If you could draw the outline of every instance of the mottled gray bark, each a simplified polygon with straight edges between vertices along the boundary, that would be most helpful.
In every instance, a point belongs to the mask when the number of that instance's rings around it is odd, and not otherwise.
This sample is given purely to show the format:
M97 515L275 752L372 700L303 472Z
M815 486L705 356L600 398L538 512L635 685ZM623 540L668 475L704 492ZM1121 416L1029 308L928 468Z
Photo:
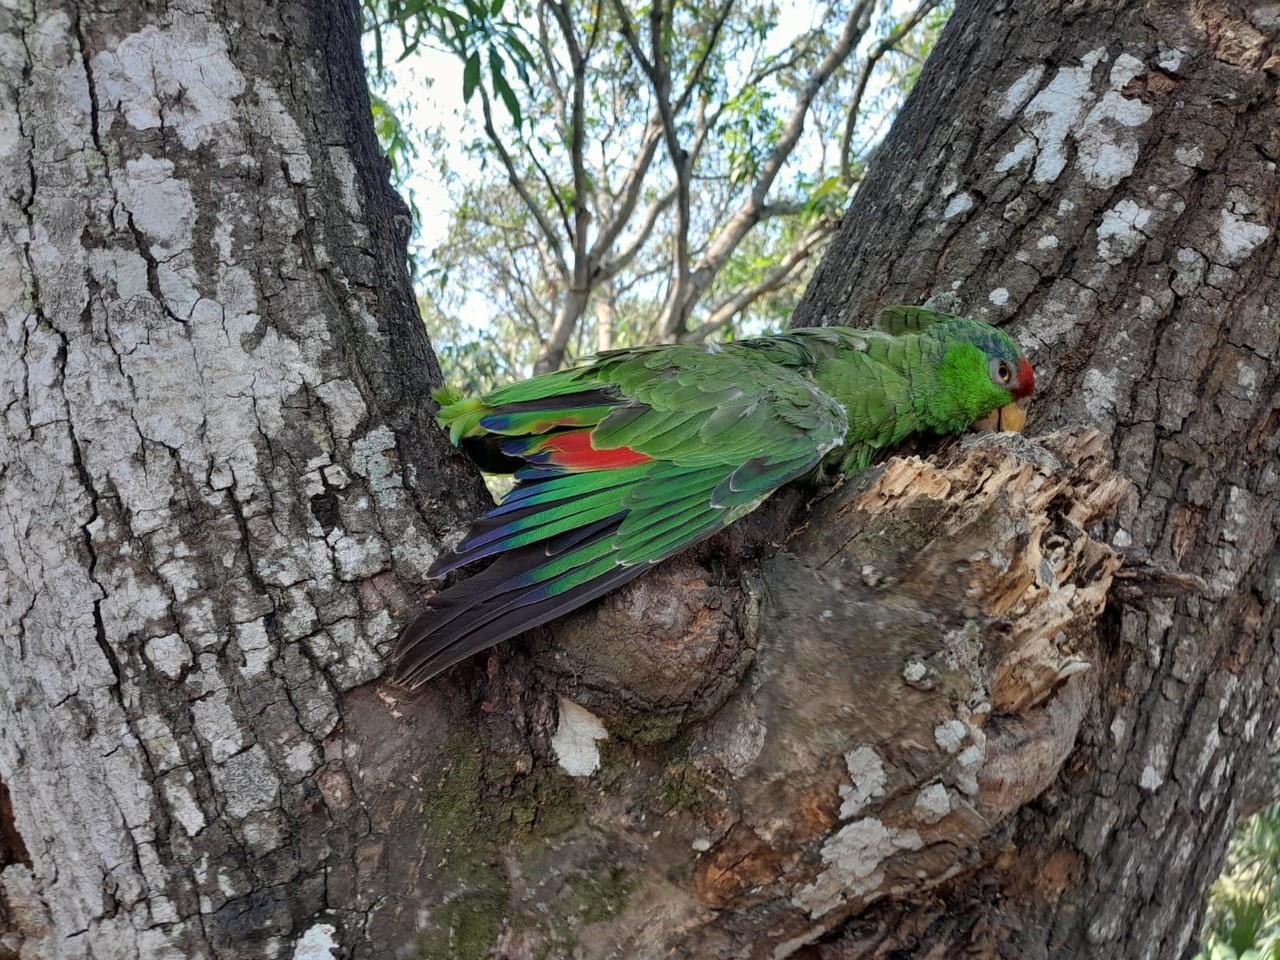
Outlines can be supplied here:
M412 784L373 785L376 767L350 755L343 731L361 711L389 713L375 696L342 696L382 672L381 653L412 606L442 534L482 501L474 476L447 452L421 399L438 377L403 266L407 213L390 189L371 131L353 6L286 3L119 4L86 2L6 4L0 12L0 671L0 775L13 805L0 804L0 886L7 913L0 954L42 957L284 956L299 933L318 924L376 930L395 884L365 892L370 873L417 875L377 854L379 803L405 803Z
M960 7L801 306L801 323L835 323L858 318L879 301L933 298L1008 326L1033 353L1041 387L1029 429L1032 434L1066 423L1092 423L1104 431L1119 468L1135 486L1106 532L1110 544L1163 570L1202 579L1202 588L1167 597L1150 585L1113 591L1101 626L1098 695L1089 705L1077 747L1054 786L975 853L973 868L925 901L893 900L864 915L820 954L823 958L910 956L1173 958L1185 956L1197 937L1205 888L1218 871L1230 831L1241 815L1280 796L1276 684L1280 674L1280 398L1280 176L1280 13L1273 3L1016 3L976 0Z

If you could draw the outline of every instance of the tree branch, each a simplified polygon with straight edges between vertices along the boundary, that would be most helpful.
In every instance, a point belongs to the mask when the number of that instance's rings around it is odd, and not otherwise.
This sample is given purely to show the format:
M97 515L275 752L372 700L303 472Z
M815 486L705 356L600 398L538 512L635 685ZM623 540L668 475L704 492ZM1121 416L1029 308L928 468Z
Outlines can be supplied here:
M711 311L707 321L681 338L682 340L699 341L727 326L741 312L763 296L780 288L789 280L831 234L836 224L829 221L822 221L807 233L796 245L755 284L741 289L725 299Z
M528 156L540 175L560 215L562 224L572 243L575 239L575 231L569 220L569 215L560 197L559 192L546 169L539 160L531 143L527 148Z
M482 112L485 132L493 145L507 173L509 181L537 223L555 257L562 276L570 277L569 267L564 257L562 243L540 205L535 202L523 180L516 170L512 157L496 131L492 117L491 105L486 91L481 87L479 91L481 98Z
M892 49L932 10L937 6L940 0L924 0L889 34L879 40L872 46L861 64L853 96L849 105L840 146L840 174L842 182L848 185L853 184L851 148L862 101L872 73L879 60Z
M571 287L564 292L554 322L535 365L535 372L541 373L556 370L561 366L566 349L585 310L588 300L588 292L585 288Z
M677 99L674 110L677 115L683 112L700 80L733 6L735 0L725 0L717 12L713 21L708 41L691 74L685 88Z
M587 234L591 214L587 202L587 175L585 157L585 111L584 107L587 60L578 41L568 0L561 2L547 1L559 26L568 50L573 76L570 140L570 159L574 184L572 241L574 249L572 281L575 288L581 287L586 281L588 272L587 253ZM602 7L598 2L591 32L592 45L602 14Z
M628 170L619 188L620 204L612 215L608 224L600 227L589 256L597 263L608 254L633 214L643 191L645 179L658 146L662 142L663 132L661 117L656 114L648 123L641 141L641 147L632 165Z
M568 115L567 98L556 74L557 61L552 51L546 25L546 8L540 5L538 9L538 43L546 69L544 76L552 93L556 108L559 128L566 131L568 127Z
M760 221L783 216L791 216L802 212L808 205L808 201L801 198L794 198L787 200L777 201L763 205L758 212Z
M690 272L688 251L690 218L690 153L681 147L671 97L669 70L663 52L662 34L664 29L663 5L659 0L654 1L650 15L652 62L645 55L630 14L620 0L613 0L624 38L648 78L653 89L676 181L676 219L672 257L673 279L661 312L660 329L664 331L673 326L671 317L678 314L689 282Z
M868 27L876 0L858 0L848 15L839 38L801 88L780 139L762 165L750 195L720 231L690 275L687 291L680 289L681 301L664 314L664 334L669 337L681 334L693 307L745 236L759 221L766 196L800 138L808 111L820 89L851 54Z
M611 278L629 265L647 241L661 213L668 208L676 196L676 190L672 189L649 205L641 222L640 227L632 240L620 253L601 262L596 267L595 276L604 279Z

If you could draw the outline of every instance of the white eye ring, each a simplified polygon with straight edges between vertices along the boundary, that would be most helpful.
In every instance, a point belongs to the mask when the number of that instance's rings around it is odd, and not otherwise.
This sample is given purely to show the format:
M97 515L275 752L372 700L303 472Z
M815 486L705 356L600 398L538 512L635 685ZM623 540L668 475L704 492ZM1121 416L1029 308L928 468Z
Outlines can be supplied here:
M1012 385L1014 378L1014 372L1012 366L1004 360L992 360L990 369L992 378L997 384L1005 387Z

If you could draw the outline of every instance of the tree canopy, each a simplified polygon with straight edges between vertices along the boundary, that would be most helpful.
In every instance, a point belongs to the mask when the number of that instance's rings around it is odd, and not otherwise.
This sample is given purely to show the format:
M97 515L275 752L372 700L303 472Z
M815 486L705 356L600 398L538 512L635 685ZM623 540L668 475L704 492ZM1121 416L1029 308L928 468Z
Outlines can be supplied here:
M549 370L588 352L630 343L733 335L783 322L865 170L866 159L916 76L950 9L938 0L907 6L874 0L792 7L754 0L727 0L715 5L659 2L639 9L617 1L581 6L569 0L522 5L502 20L503 4L467 4L465 16L440 6L370 1L366 8L378 71L388 31L403 55L430 41L451 50L464 62L463 81L473 170L444 169L454 201L449 231L423 275L424 307L436 341L477 385L535 367ZM403 178L406 163L432 162L423 155L409 157L409 138L384 99L377 104L384 143ZM489 305L491 322L479 331L461 318L477 302Z

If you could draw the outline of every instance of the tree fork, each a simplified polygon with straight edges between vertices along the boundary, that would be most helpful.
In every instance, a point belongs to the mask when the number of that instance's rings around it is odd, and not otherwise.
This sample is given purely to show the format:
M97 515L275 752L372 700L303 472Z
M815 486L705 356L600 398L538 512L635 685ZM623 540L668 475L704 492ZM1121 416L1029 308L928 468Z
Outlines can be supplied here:
M0 868L5 949L24 957L285 956L334 944L357 956L787 956L1179 957L1195 935L1200 902L1237 814L1276 793L1277 391L1276 178L1275 28L1231 7L1032 7L982 0L961 8L870 174L804 304L801 320L860 321L884 301L949 295L1039 345L1041 441L989 436L886 462L802 511L796 490L773 499L755 517L533 640L505 645L410 696L375 680L396 628L415 613L427 565L484 494L432 424L425 389L439 378L403 272L404 235L371 130L351 6L237 4L100 11L91 3L1 15L0 89L18 126L3 127L0 271L0 461L0 767L25 855Z

